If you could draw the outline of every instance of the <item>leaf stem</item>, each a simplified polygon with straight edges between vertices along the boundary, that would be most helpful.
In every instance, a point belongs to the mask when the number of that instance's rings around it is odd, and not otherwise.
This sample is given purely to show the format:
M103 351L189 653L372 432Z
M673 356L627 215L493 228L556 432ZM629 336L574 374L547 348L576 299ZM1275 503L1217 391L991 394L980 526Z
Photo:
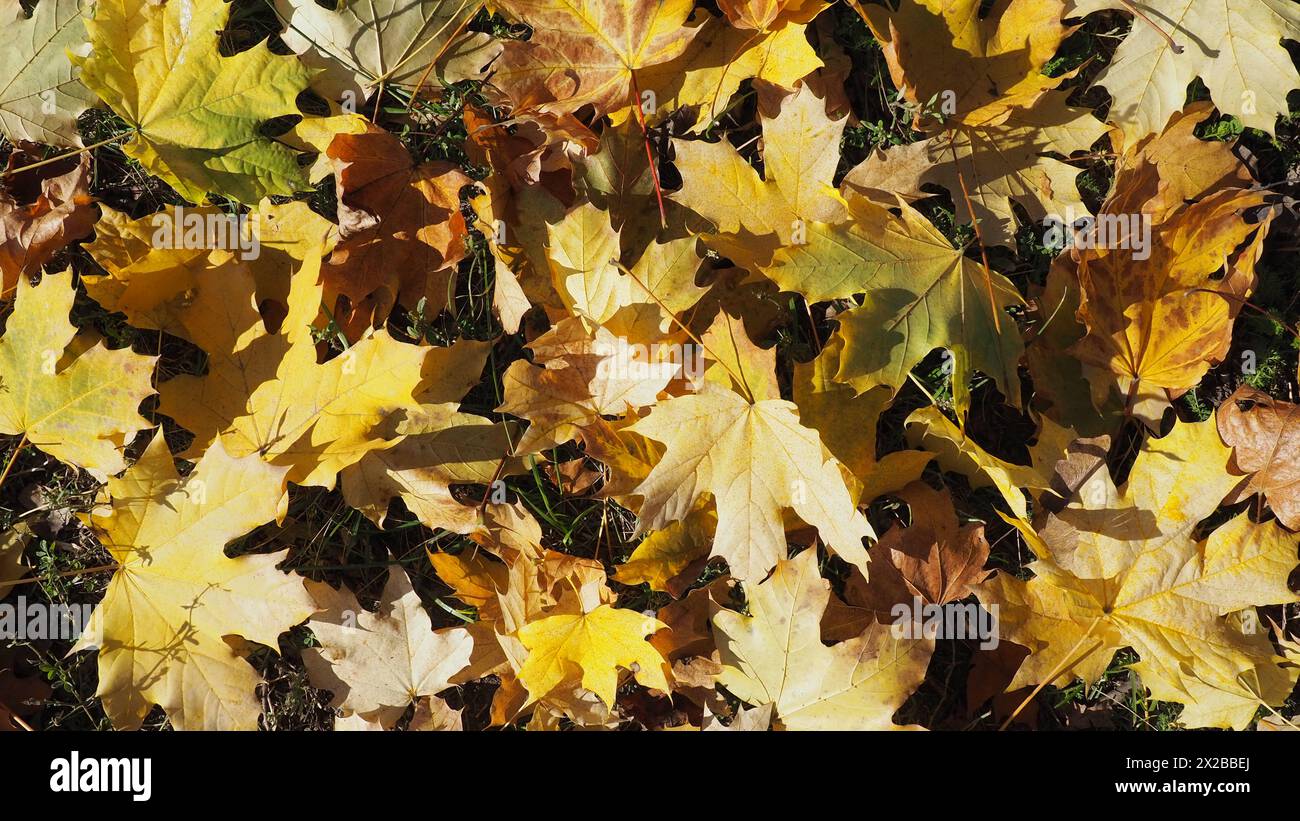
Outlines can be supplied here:
M1102 619L1104 615L1099 615L1092 620L1087 630L1063 657L1061 662L1047 675L1043 677L1039 683L998 728L999 732L1004 731L1045 686L1056 679L1063 671L1077 664L1101 646L1094 647L1071 662L1071 657L1090 636Z
M657 199L662 229L667 227L665 207L662 194L662 190L656 162L651 149L649 136L641 104L641 96L634 69L630 73L630 91L632 95L631 104L642 132L644 145Z
M718 356L705 345L700 338L683 323L677 317L659 297L628 268L615 259L611 259L611 264L630 277L647 293L679 328L696 344L709 353L713 355L714 360L723 367L736 383L744 390L746 397L751 404L756 403L756 397L742 374L737 374L722 358Z
M1154 31L1166 41L1175 54L1182 54L1185 50L1183 46L1178 43L1163 29L1129 0L1118 0L1128 11L1151 27Z
M0 476L0 485L1 487L11 471L18 455L25 447L28 442L27 434L24 432L11 454Z
M0 173L0 180L33 169L52 164L68 158L85 153L112 143L124 137L130 136L136 132L132 130L118 134L72 151L63 153L16 169L8 169Z

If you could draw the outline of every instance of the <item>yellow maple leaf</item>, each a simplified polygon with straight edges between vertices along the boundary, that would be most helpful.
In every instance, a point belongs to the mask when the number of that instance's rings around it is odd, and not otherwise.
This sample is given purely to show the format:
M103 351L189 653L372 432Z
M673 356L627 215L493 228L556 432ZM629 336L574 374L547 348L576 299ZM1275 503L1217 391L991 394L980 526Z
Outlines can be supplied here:
M893 391L882 386L860 393L851 385L837 380L843 355L844 343L842 336L833 335L815 360L805 363L796 363L793 376L793 400L798 408L801 422L817 431L829 451L840 461L851 476L850 491L855 503L869 502L886 493L901 489L918 478L934 456L919 450L902 450L889 453L878 459L876 431L881 414L893 399Z
M820 621L830 598L829 584L819 576L816 551L809 548L791 560L780 560L772 577L761 584L745 586L751 616L714 607L713 623L718 632L718 647L724 667L717 680L739 699L757 707L772 704L780 723L788 730L861 730L914 729L893 724L892 716L922 681L933 650L933 639L894 639L889 626L873 623L858 637L830 647L822 645Z
M1132 647L1142 657L1133 667L1154 698L1185 704L1180 720L1188 727L1244 727L1262 704L1280 704L1294 688L1297 670L1283 670L1264 631L1247 632L1228 615L1258 605L1290 603L1300 600L1286 584L1297 563L1295 539L1274 522L1256 524L1243 512L1198 540L1194 530L1239 479L1226 473L1230 450L1220 442L1213 419L1199 423L1179 423L1168 437L1147 440L1122 491L1115 488L1104 465L1088 472L1064 511L1048 515L1035 531L1020 528L1039 559L1028 566L1036 575L1026 583L1004 572L975 589L985 607L998 606L1001 636L1031 649L1008 690L1043 682L1064 685L1076 676L1091 684L1102 677L1117 649Z
M223 550L230 541L286 513L285 469L273 467L254 457L233 458L217 443L210 447L191 474L180 480L163 437L156 435L142 456L123 476L108 480L106 503L85 518L117 564L105 594L74 651L98 648L99 683L97 693L116 728L137 729L155 703L161 705L176 729L256 729L262 705L255 692L261 678L226 639L236 636L274 648L281 633L308 617L316 609L300 578L275 568L288 551L228 558Z
M762 178L727 140L716 142L674 139L675 163L682 176L683 187L670 196L711 223L719 235L705 238L735 260L765 262L776 247L797 241L806 221L837 222L843 217L843 208L831 185L838 162L837 151L826 151L826 145L838 145L847 117L831 118L824 103L807 84L782 98L775 117L760 112L764 141L764 174Z
M1203 78L1216 108L1239 119L1245 126L1273 133L1277 117L1288 113L1287 95L1300 85L1300 76L1282 40L1300 40L1300 9L1278 0L1226 0L1220 3L1194 3L1183 0L1144 0L1140 5L1118 0L1072 0L1067 15L1080 17L1103 10L1140 14L1148 20L1133 19L1133 26L1095 82L1109 91L1114 99L1109 116L1123 131L1129 146L1150 133L1161 132L1185 101L1189 84Z
M101 479L126 467L121 449L136 433L152 425L138 414L139 403L152 393L151 378L156 358L137 355L129 349L110 350L90 335L78 335L69 320L75 296L70 270L59 275L47 274L34 287L25 276L19 281L15 307L0 341L0 434L23 435L36 447L65 462L81 467Z
M396 410L418 408L417 390L427 381L423 369L433 348L397 342L385 329L368 335L334 358L319 364L311 327L321 307L320 257L312 254L292 278L288 312L277 334L268 334L253 301L251 274L234 271L221 276L210 273L187 310L186 324L194 341L210 354L206 376L180 376L163 384L161 410L197 435L191 452L198 452L217 436L232 455L259 454L272 464L290 466L289 481L332 488L338 472L371 452L396 443L377 434L376 428ZM463 374L447 374L458 381Z
M341 472L341 486L346 502L382 527L392 498L400 496L409 511L426 526L466 534L482 530L482 513L475 505L458 502L450 490L453 484L491 485L495 480L525 471L522 460L508 456L517 437L511 425L492 422L482 417L458 412L455 404L423 405L419 412L406 411L394 434L401 439L388 448L372 451Z
M630 585L648 583L653 591L669 590L671 580L697 560L707 556L716 528L716 513L700 504L682 520L670 523L666 528L649 533L626 562L616 567L615 578L619 583Z
M670 691L667 663L645 637L666 626L657 620L634 611L603 604L588 612L552 615L527 623L517 633L529 653L517 676L529 692L529 704L543 697L575 675L580 676L581 686L595 694L609 707L614 705L618 680L618 668L630 669L641 684L665 692Z
M863 304L842 314L839 335L845 340L837 379L863 391L880 384L898 389L907 381L909 372L937 347L951 350L952 381L958 412L963 416L969 403L968 383L974 368L993 378L1012 404L1020 405L1020 383L1017 366L1024 349L1020 334L1007 309L1023 302L1013 283L1000 273L988 271L953 245L920 212L901 201L894 203L902 212L897 217L885 207L853 194L847 199L851 220L842 224L808 223L804 242L778 248L770 264L759 268L783 289L804 294L810 302L867 294Z
M686 516L703 493L712 493L718 518L713 554L725 558L735 579L761 580L785 553L786 542L781 510L789 509L814 527L832 550L865 573L868 559L861 540L874 535L865 517L855 508L838 461L826 450L816 431L801 425L794 404L774 398L751 403L734 392L707 382L699 393L665 400L630 428L634 432L667 444L667 451L633 493L643 497L639 530L658 530Z
M1166 209L1169 193L1155 194L1158 172L1144 151L1119 170L1111 197L1102 206L1088 242L1063 266L1079 280L1081 302L1077 314L1088 330L1069 352L1083 362L1095 405L1100 408L1116 390L1133 408L1155 399L1156 409L1139 414L1146 418L1158 418L1171 394L1176 397L1197 385L1212 365L1225 358L1231 343L1233 321L1255 284L1255 268L1271 221L1249 222L1245 214L1265 202L1266 192L1225 186L1195 202ZM1183 141L1169 140L1169 148L1196 140L1188 127ZM1149 149L1166 147L1153 141Z
M676 374L679 363L636 360L639 351L601 325L589 332L580 318L569 317L529 344L540 367L523 360L512 363L503 376L505 399L496 410L529 419L531 425L515 446L515 454L527 454L548 448L587 434L589 428L603 426L603 416L620 416L655 403L659 393Z
M892 206L895 196L924 197L923 184L936 184L949 190L961 220L977 222L984 244L1014 246L1014 203L1024 207L1032 221L1054 214L1087 214L1074 181L1080 170L1050 155L1085 150L1105 134L1105 126L1087 111L1066 106L1066 93L1054 90L1067 76L1048 77L1040 72L1068 33L1060 21L1064 4L1056 0L1001 0L983 15L980 0L902 0L896 13L877 5L858 9L882 45L895 84L917 111L913 126L932 136L922 141L878 151L848 173L842 184Z
M508 41L491 81L509 94L516 110L534 108L543 112L572 112L590 103L600 115L630 104L640 104L633 94L634 73L639 69L669 61L684 52L696 30L683 25L694 7L691 0L502 0L496 5L507 15L533 26L533 36L528 42Z
M686 51L673 60L636 72L640 87L653 92L653 98L642 102L643 115L648 123L657 123L684 110L689 126L686 133L697 133L706 129L728 109L735 94L745 80L761 80L786 89L793 89L797 82L825 65L808 41L805 23L789 23L761 31L749 31L729 25L724 19L704 15ZM637 117L630 107L613 113L610 117L617 123L626 118L635 123Z
M692 236L649 243L626 272L620 269L620 232L612 227L610 214L587 201L573 208L557 224L548 224L546 257L550 265L553 287L568 310L595 324L606 324L628 306L644 306L653 312L656 306L665 311L675 313L689 309L705 292L694 285L695 275L700 265L696 238ZM666 316L660 324L667 326Z
M210 191L251 205L269 194L288 195L306 187L306 178L297 163L295 152L261 133L262 124L277 117L299 114L294 98L308 86L309 71L294 58L273 54L264 43L229 57L221 56L220 41L231 10L223 0L181 0L160 4L145 0L104 0L95 4L95 16L85 22L92 49L87 57L72 56L84 84L106 101L131 127L131 137L122 148L150 172L163 178L190 201L200 203Z

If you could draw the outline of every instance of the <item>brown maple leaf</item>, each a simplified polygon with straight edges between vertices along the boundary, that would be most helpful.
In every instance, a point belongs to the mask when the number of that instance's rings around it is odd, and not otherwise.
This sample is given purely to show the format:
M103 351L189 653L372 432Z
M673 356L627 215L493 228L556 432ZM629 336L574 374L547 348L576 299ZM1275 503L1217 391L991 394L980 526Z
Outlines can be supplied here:
M0 275L2 279L2 298L10 298L20 275L36 273L56 252L71 242L88 236L99 217L99 210L89 192L90 156L82 155L80 161L69 158L27 172L6 177L0 191ZM42 160L40 146L21 142L9 157L6 173Z
M460 189L473 182L452 163L441 161L416 165L399 138L374 126L362 134L337 134L326 151L334 166L339 196L338 214L341 240L322 270L326 302L336 307L335 320L350 338L358 338L368 325L382 321L397 303L413 309L424 298L424 315L435 316L446 306L456 266L465 255L466 222L459 209Z
M1229 467L1229 472L1251 474L1250 479L1237 493L1238 500L1257 493L1262 494L1280 521L1290 530L1300 530L1300 406L1278 400L1259 390L1243 385L1219 407L1216 415L1219 434L1234 451Z
M936 490L917 480L895 495L906 502L911 512L910 526L893 526L870 550L871 574L869 583L857 572L851 576L844 590L846 604L832 602L823 625L823 639L840 640L860 633L872 620L887 623L894 621L893 608L900 604L910 605L918 596L924 604L944 604L965 598L990 572L983 569L990 550L982 524L959 524L950 492L946 490Z

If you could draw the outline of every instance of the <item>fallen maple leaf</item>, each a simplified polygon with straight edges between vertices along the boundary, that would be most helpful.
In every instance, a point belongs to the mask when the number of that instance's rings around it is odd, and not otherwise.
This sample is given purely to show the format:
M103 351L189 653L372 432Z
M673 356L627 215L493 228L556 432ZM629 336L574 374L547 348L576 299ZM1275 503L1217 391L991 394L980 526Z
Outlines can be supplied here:
M290 466L290 481L332 488L338 471L360 460L368 453L396 443L377 434L380 424L396 411L419 408L418 389L428 380L422 368L439 360L431 355L435 349L398 342L384 330L373 332L334 358L319 364L311 325L320 310L322 288L317 277L319 257L311 256L293 276L288 309L277 334L269 334L253 303L250 274L211 273L187 313L193 340L210 354L206 376L179 376L163 384L161 410L197 435L192 450L200 452L216 436L233 455L259 454L273 464ZM440 374L458 381L464 376Z
M285 115L299 115L294 98L308 86L309 71L294 58L273 54L264 43L226 58L220 54L219 42L231 11L225 0L182 0L160 4L142 0L96 0L94 17L85 22L92 49L86 57L72 56L84 84L106 101L131 129L122 149L192 202L201 203L210 190L249 205L270 194L290 195L308 186L306 176L297 164L295 152L260 133L264 122Z
M78 335L68 318L75 298L71 270L58 275L46 274L35 287L25 278L20 278L13 311L0 343L0 434L23 434L29 442L58 459L85 469L101 480L127 467L122 452L129 439L152 425L137 413L141 402L152 393L151 378L156 358L137 355L129 349L111 350L91 335Z
M396 564L391 567L375 613L362 608L352 593L317 583L308 587L320 609L306 624L321 643L320 648L306 648L302 655L314 686L329 690L335 695L332 704L346 715L355 714L388 728L398 720L412 702L450 688L452 678L468 665L474 643L470 633L461 627L434 631L432 624L404 569Z
M341 471L341 484L345 500L382 527L392 498L401 498L410 512L426 526L466 534L482 529L482 515L477 507L457 501L452 492L452 484L491 485L494 481L525 471L522 460L508 456L517 437L507 425L456 411L454 404L424 405L419 412L405 412L394 433L402 439L391 447L367 453L361 460Z
M805 242L780 248L763 272L784 289L801 293L814 302L867 293L864 303L839 316L844 346L836 379L853 385L860 393L880 384L897 389L907 381L909 372L937 347L951 349L953 391L959 395L958 413L964 415L970 398L965 390L974 368L993 378L1012 404L1021 404L1017 365L1024 348L1016 325L1005 309L1023 303L1014 285L1001 274L986 271L952 244L916 210L900 201L900 218L882 206L854 195L849 201L852 221L845 225L809 224Z
M702 17L685 51L675 59L637 72L638 86L653 92L652 105L643 105L643 115L647 124L657 124L669 118L685 118L688 127L673 133L701 133L726 112L745 80L759 81L788 90L794 89L798 82L825 65L808 41L808 26L802 22L777 23L761 30L748 30L731 25L724 19L705 15L697 10L696 17ZM825 7L819 2L797 4L808 9L797 16L810 18ZM610 116L615 123L625 118L639 134L635 116L626 110ZM637 147L644 158L644 146Z
M83 16L93 5L87 0L40 0L28 16L20 0L0 0L0 19L12 42L0 56L0 96L0 132L11 142L24 140L63 146L81 146L81 141L76 129L76 117L97 101L96 96L79 81L76 68L67 58L69 53L84 57L90 50Z
M1300 438L1296 405L1278 400L1261 391L1243 385L1220 405L1216 415L1218 430L1224 442L1233 449L1233 456L1228 468L1233 472L1250 474L1249 481L1238 495L1239 499L1254 493L1262 494L1283 525L1292 530L1300 530L1300 498L1296 492L1300 477L1295 474Z
M27 527L20 525L5 531L0 537L0 598L8 594L9 583L25 578L30 569L23 559L23 553L32 537L32 533Z
M896 13L883 6L857 7L882 45L895 84L915 108L914 125L933 137L875 153L846 176L842 185L890 204L896 196L921 197L924 184L935 184L948 190L963 221L974 221L984 244L1014 246L1014 202L1024 208L1035 222L1050 214L1087 213L1074 181L1079 170L1054 157L1088 148L1106 133L1103 124L1085 110L1066 106L1064 92L1051 92L1066 76L1048 77L1041 72L1067 34L1060 21L1063 5L1059 0L1000 0L984 15L979 0L902 0Z
M794 243L805 230L806 221L835 222L843 217L843 207L830 184L838 162L837 153L823 148L838 143L847 119L831 117L810 86L805 85L782 99L775 116L759 111L764 137L764 174L762 178L728 141L674 140L675 161L684 185L670 196L711 223L720 236L705 237L721 251L738 260L755 264L767 261L777 247Z
M612 707L615 701L618 668L629 669L640 684L665 692L671 691L666 662L644 638L665 626L658 620L633 611L602 604L588 612L547 616L524 625L517 633L529 655L518 672L519 679L529 692L529 703L545 696L571 676L580 675L581 686L597 695L605 705Z
M843 358L844 341L842 335L833 335L813 362L795 364L792 397L798 409L801 422L817 430L827 448L844 466L853 478L850 489L856 503L868 502L883 494L899 489L920 478L921 473L934 457L922 451L903 450L885 454L878 459L876 429L881 415L893 399L893 391L883 386L860 393L852 385L837 380Z
M647 535L628 559L616 569L615 578L619 583L631 585L647 583L652 590L671 590L673 585L673 580L701 559L708 556L717 525L716 512L698 505L685 517Z
M829 5L825 0L719 0L719 7L730 21L739 28L762 31L779 28L791 22L805 23L811 20Z
M447 304L454 287L454 268L466 254L467 225L459 210L460 190L472 181L455 166L444 161L416 165L401 142L393 135L372 125L362 134L337 134L329 144L327 154L333 165L339 199L340 241L322 270L325 293L339 325L355 339L368 327L382 323L396 303L413 309L424 299L426 316L436 316ZM347 297L341 306L337 297Z
M655 403L659 394L680 368L670 361L636 361L637 349L602 326L589 333L581 319L574 317L562 321L549 331L529 344L541 368L524 361L512 363L504 375L505 399L496 410L530 420L530 426L513 449L518 455L540 451L584 435L589 426L599 424L602 416L620 416Z
M1143 0L1133 3L1122 0L1070 0L1067 16L1080 17L1106 9L1134 14L1131 31L1094 82L1107 88L1114 99L1108 117L1122 128L1128 146L1149 134L1160 132L1183 105L1190 82L1202 78L1216 107L1240 119L1245 126L1273 133L1277 117L1288 113L1287 94L1300 86L1300 76L1281 40L1300 40L1300 10L1281 0L1225 0L1219 3L1193 3L1182 0Z
M905 423L909 441L915 446L923 447L933 454L942 469L964 475L974 488L993 486L1000 492L1014 514L1021 519L1026 518L1028 510L1023 489L1040 489L1046 486L1048 479L1030 467L1011 463L990 454L935 407L929 406L917 410L908 416Z
M394 86L411 95L428 75L431 62L443 55L452 41L479 10L481 3L465 0L344 0L337 9L327 8L311 0L276 0L276 10L288 24L282 37L286 45L296 53L303 64L318 72L311 83L328 98L351 103L353 110L359 109L370 91Z
M755 706L774 705L776 719L787 730L862 730L919 729L895 725L892 716L923 680L933 648L933 639L901 639L891 636L890 627L874 622L856 638L828 647L821 643L819 621L830 597L829 584L818 575L816 551L809 548L791 560L780 560L771 579L746 588L750 616L718 608L713 618L724 668L717 681L742 701Z
M1294 687L1297 671L1281 669L1266 635L1245 633L1225 615L1250 607L1300 601L1287 587L1287 578L1297 563L1295 540L1275 523L1255 524L1242 513L1198 540L1193 531L1238 479L1225 472L1230 450L1221 444L1213 421L1178 424L1167 438L1147 440L1121 493L1104 470L1092 472L1063 511L1048 515L1037 532L1021 528L1038 559L1028 566L1036 576L1026 583L1003 572L975 589L985 608L998 605L1000 635L1031 650L1008 690L1038 683L1064 684L1077 676L1090 684L1101 678L1117 649L1132 647L1142 657L1133 667L1154 698L1185 704L1180 720L1188 727L1245 727L1261 704L1281 703Z
M20 276L36 274L54 254L65 246L90 234L97 219L99 210L89 192L90 176L90 159L83 155L80 161L68 160L44 167L38 172L9 178L0 193L0 291L5 299L11 297ZM35 145L21 143L9 156L7 167L9 171L40 161L41 153Z
M1249 222L1246 212L1265 203L1267 192L1227 187L1174 210L1162 205L1172 200L1164 192L1153 202L1142 197L1155 196L1156 184L1145 151L1117 173L1114 191L1100 210L1097 226L1108 225L1109 239L1096 239L1102 229L1096 226L1075 257L1081 297L1078 315L1088 331L1070 350L1084 364L1096 407L1101 408L1111 391L1118 391L1133 409L1154 398L1157 409L1139 413L1146 419L1157 419L1167 401L1194 387L1213 364L1223 359L1231 343L1232 322L1255 284L1255 268L1270 221Z
M631 306L644 306L653 313L659 308L666 312L678 313L693 306L705 292L694 284L696 272L700 266L696 238L692 236L648 243L629 268L619 265L622 256L620 232L613 229L610 214L587 202L568 212L558 223L546 227L547 239L546 256L550 264L553 287L568 311L599 325L608 323L622 310ZM660 324L668 326L666 317Z
M873 572L872 591L882 591L890 586L890 579L901 585L907 597L888 602L879 600L885 607L874 608L886 611L895 604L908 601L911 596L918 596L927 604L944 604L965 598L974 586L990 574L983 569L990 549L980 524L960 524L948 490L937 491L917 481L895 494L909 505L911 516L910 526L891 528L872 549L873 556L889 557L887 562L874 564L883 568L885 573Z
M256 729L262 705L255 692L262 677L226 640L236 636L274 648L281 633L307 618L316 608L301 579L275 568L288 551L227 558L225 545L259 525L286 515L285 468L271 467L255 457L234 458L215 442L185 479L180 479L162 435L155 435L139 460L120 478L110 478L101 506L85 518L117 564L104 597L73 651L98 649L99 686L96 692L115 728L137 729L155 703L161 705L176 729Z
M712 554L726 559L733 578L752 581L762 579L786 552L786 539L780 511L788 508L814 527L832 550L866 574L867 556L861 540L874 535L864 516L854 508L839 462L827 451L816 432L800 424L794 404L774 398L750 402L736 393L707 382L700 392L660 402L630 430L667 445L667 451L633 493L644 498L638 527L643 531L660 529L686 516L703 492L712 493L718 520Z
M629 105L640 105L639 94L634 95L635 71L672 60L684 51L697 30L683 26L692 9L691 0L504 0L496 5L507 15L533 26L533 36L528 42L508 41L491 81L508 94L516 110L532 108L545 112L571 112L590 104L602 115Z

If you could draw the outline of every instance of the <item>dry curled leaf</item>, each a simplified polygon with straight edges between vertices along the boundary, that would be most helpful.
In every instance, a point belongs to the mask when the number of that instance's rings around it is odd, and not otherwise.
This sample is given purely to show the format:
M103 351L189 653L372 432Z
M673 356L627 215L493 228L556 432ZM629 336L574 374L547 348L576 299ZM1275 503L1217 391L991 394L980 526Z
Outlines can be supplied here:
M37 274L55 253L70 243L88 236L98 217L98 208L89 192L90 174L90 157L84 156L78 161L68 160L41 168L37 174L29 172L10 178L0 193L0 279L4 298L11 298L20 276ZM11 152L7 166L9 172L41 160L35 146L29 144Z

